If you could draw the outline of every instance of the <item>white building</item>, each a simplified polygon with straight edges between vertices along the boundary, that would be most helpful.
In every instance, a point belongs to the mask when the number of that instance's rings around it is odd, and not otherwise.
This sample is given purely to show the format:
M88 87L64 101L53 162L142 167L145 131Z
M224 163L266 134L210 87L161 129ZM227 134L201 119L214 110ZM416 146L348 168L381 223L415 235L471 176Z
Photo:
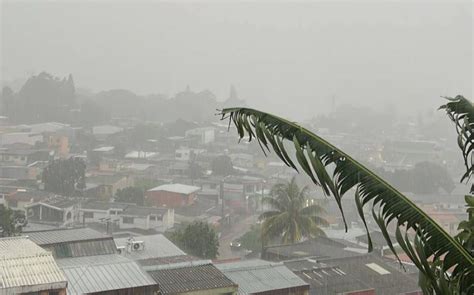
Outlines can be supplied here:
M135 228L147 230L154 229L160 232L163 232L174 226L174 209L167 208L147 207L139 206L132 204L123 203L101 202L96 201L83 204L80 210L80 220L85 223L98 223L108 221L117 225L121 229L130 229Z
M198 143L203 144L207 144L211 143L215 141L215 129L212 127L204 127L200 128L196 128L188 130L185 133L185 138L193 138L197 139Z

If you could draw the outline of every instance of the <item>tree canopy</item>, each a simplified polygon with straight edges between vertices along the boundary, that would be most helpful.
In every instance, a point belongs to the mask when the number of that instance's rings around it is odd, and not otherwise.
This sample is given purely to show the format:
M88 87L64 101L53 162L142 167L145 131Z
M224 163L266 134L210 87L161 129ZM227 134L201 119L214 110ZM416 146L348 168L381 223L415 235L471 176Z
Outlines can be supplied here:
M232 162L230 157L226 155L220 155L212 160L211 166L212 172L215 175L226 176L234 174L234 170Z
M213 259L217 257L219 253L218 254L219 243L218 236L214 228L207 223L199 221L197 221L186 226L172 233L170 237L172 241L188 254L207 259Z
M118 202L133 203L137 205L142 206L144 205L144 191L142 188L138 187L127 187L123 189L120 189L116 192L115 201Z
M454 190L455 186L453 179L449 174L446 168L436 163L430 162L420 162L410 169L398 169L394 171L388 171L381 169L376 170L389 182L402 191L407 192L411 192L417 194L431 194L438 193L440 188L449 194Z
M261 214L259 219L263 220L262 231L262 237L264 244L274 238L279 238L285 244L298 242L303 238L312 238L318 236L324 236L325 234L321 227L329 224L322 216L325 212L323 208L308 197L308 187L306 186L300 189L294 177L290 182L276 184L272 187L271 196L262 198L262 203L269 205L272 209Z
M4 205L0 205L0 237L6 237L13 236L18 234L22 231L22 227L24 226L26 222L25 217L23 213L19 211L14 211L10 209L5 207Z
M70 158L68 159L61 159L50 161L49 165L43 170L42 178L44 185L44 189L49 192L66 196L73 196L80 195L82 189L85 188L85 172L86 164L81 158Z

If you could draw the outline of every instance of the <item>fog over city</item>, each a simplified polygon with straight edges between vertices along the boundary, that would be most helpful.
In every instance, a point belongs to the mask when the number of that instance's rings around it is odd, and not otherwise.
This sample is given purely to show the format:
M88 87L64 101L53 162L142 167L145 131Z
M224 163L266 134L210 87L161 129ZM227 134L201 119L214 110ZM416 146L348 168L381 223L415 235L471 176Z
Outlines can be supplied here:
M0 91L0 294L49 295L83 294L96 295L134 294L140 295L474 295L474 192L473 1L362 1L264 1L0 0L1 23Z
M5 81L25 78L28 74L46 71L62 76L73 74L78 87L99 91L113 89L127 89L140 94L162 93L170 96L190 85L193 90L210 90L221 100L226 99L230 84L235 85L241 97L246 99L249 105L288 115L307 118L325 111L330 106L332 97L339 103L345 103L395 107L402 112L436 107L439 96L463 94L470 96L472 87L472 11L470 1L460 1L436 3L403 1L399 2L373 1L278 3L230 2L176 3L153 1L75 1L4 1L2 8L2 74ZM306 108L298 107L302 102Z

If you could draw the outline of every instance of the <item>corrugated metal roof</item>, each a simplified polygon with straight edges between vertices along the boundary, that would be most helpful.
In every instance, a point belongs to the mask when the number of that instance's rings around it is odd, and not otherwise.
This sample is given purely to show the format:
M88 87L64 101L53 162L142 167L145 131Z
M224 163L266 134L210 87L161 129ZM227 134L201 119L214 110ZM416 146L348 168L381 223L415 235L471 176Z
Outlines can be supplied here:
M42 290L65 288L67 284L66 279L54 260L52 255L25 237L12 237L10 238L0 238L0 294L12 294Z
M95 240L99 239L110 238L111 237L90 228L74 228L72 229L63 229L51 230L35 232L29 232L27 235L32 241L41 246L44 245L48 245L62 243L78 241Z
M131 252L124 254L134 260L140 260L145 259L166 257L175 256L186 255L186 253L181 250L164 236L161 234L155 234L157 235L141 236L134 237L135 241L144 241L144 249ZM114 238L115 242L117 246L127 246L128 238Z
M137 263L129 259L118 254L111 255L102 255L74 258L61 259L57 262L69 281L67 290L68 294L82 294L124 289L151 286L156 286L156 282L143 270L139 267Z
M150 276L160 285L160 291L164 294L174 294L195 291L222 288L232 288L237 289L237 284L235 283L227 277L212 264L204 264L206 265L201 265L168 269L153 271L149 272Z
M50 250L55 258L62 258L77 257L98 255L113 254L117 254L117 249L114 242L112 238L107 238L109 239L86 241L72 242L57 244L50 245L45 247L45 249Z
M182 194L190 194L200 190L200 187L187 185L181 184L164 184L166 185L161 185L151 189L148 191L165 191L177 193Z
M308 287L310 286L281 263L274 263L261 260L248 260L246 261L242 261L229 263L217 264L216 267L222 271L227 277L239 285L239 294L248 294L297 287Z

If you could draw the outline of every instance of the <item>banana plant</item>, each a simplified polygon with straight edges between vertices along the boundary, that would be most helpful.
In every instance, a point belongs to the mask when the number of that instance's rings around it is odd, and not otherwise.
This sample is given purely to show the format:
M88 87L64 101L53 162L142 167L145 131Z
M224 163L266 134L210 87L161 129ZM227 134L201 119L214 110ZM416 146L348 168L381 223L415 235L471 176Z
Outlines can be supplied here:
M370 207L373 218L384 236L389 247L398 259L398 255L388 232L389 226L393 224L397 229L397 242L402 243L407 254L417 258L415 263L421 272L420 278L428 282L420 281L420 285L425 284L426 288L421 287L426 293L447 294L445 290L453 290L452 294L468 294L466 286L474 285L474 256L456 239L451 236L426 213L413 202L376 174L344 152L324 139L298 124L277 116L250 108L227 108L220 112L222 120L229 119L229 125L234 124L241 139L256 140L265 154L273 150L278 157L288 166L307 174L316 185L320 186L325 194L334 198L342 215L347 230L341 199L354 190L354 200L360 217L365 227L368 238L368 250L372 252L372 244L364 213L364 208ZM436 279L441 273L444 279L441 287ZM295 148L290 150L287 146L288 142ZM439 263L434 267L434 261Z
M439 108L444 109L451 120L455 123L458 136L458 144L462 152L463 157L466 170L465 174L461 177L461 182L465 181L469 181L470 177L474 174L474 106L472 102L460 95L459 95L454 98L449 97L445 97L449 102Z

